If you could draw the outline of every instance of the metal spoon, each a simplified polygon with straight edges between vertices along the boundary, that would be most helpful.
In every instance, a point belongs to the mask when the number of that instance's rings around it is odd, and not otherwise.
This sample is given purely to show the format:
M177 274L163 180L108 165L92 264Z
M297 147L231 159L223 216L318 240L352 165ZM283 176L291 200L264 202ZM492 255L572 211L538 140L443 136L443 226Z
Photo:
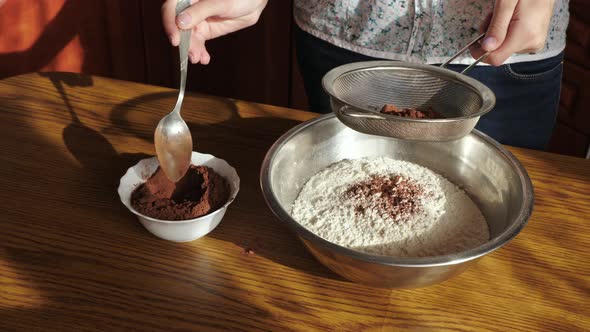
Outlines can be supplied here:
M180 115L181 106L184 97L186 81L188 61L188 51L190 43L191 30L181 30L180 37L179 51L180 57L180 89L177 101L172 112L161 119L154 133L155 146L158 160L166 176L172 181L176 182L184 176L190 165L192 150L192 139L191 134L187 125ZM190 0L179 0L176 7L176 16L190 5Z

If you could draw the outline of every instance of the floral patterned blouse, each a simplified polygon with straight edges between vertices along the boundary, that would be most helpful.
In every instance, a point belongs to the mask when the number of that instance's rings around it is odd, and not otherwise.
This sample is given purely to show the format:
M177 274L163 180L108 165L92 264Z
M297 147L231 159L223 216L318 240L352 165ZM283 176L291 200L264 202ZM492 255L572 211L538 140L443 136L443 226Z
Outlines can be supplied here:
M303 30L317 37L340 47L373 57L413 62L430 63L442 63L478 35L478 29L482 22L493 9L494 1L490 0L294 0L294 14L296 23ZM556 0L553 16L545 48L535 54L515 54L506 63L544 59L559 54L565 47L566 29L569 21L568 0ZM467 51L461 58L457 59L454 63L470 64L473 60Z

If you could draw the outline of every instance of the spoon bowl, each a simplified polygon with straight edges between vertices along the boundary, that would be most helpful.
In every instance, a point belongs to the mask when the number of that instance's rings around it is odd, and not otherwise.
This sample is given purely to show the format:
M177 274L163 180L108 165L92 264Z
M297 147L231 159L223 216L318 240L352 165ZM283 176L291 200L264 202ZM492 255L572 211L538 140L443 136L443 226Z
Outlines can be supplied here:
M176 182L181 179L188 169L190 164L192 148L192 138L188 126L182 118L179 112L173 111L164 117L159 123L155 131L155 144L157 157L164 172L170 180Z

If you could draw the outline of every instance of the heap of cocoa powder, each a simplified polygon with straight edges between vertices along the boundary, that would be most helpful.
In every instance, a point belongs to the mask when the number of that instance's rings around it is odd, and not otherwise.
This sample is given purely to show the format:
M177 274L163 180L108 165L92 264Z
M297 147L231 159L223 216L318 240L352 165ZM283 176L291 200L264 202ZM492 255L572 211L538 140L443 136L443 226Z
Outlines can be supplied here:
M160 168L144 183L134 190L131 196L131 203L134 209L143 215L162 220L183 220L196 218L217 210L225 204L229 198L230 190L228 182L210 167L191 165L184 177L175 183L168 179Z
M433 110L431 106L425 109L409 108L399 108L392 104L385 104L380 111L381 113L395 115L403 117L407 117L415 119L440 119L445 117L441 114Z
M376 209L379 214L383 216L388 216L395 220L403 219L420 210L421 206L420 200L424 194L424 188L412 180L399 176L390 177L378 175L373 175L370 179L354 184L348 188L345 192L346 197L355 201L357 214L364 214L367 209Z

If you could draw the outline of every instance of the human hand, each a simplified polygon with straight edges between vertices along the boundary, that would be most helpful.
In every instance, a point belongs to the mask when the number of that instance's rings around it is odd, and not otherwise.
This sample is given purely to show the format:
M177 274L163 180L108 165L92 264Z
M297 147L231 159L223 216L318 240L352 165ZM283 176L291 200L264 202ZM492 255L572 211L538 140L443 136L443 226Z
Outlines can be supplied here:
M162 7L162 17L164 28L173 46L178 46L180 39L180 29L193 29L191 36L191 41L189 51L189 58L192 64L199 63L208 64L211 58L205 47L205 41L222 36L253 25L257 22L268 0L191 0L192 5L177 16L176 15L176 8L177 0L166 0Z
M486 36L480 46L471 48L471 53L474 58L478 58L488 51L490 51L489 56L483 61L494 66L502 65L509 57L516 53L525 53L538 51L544 47L548 32L550 22L552 17L555 0L496 0L493 13L486 20L482 26L482 32L487 30Z

